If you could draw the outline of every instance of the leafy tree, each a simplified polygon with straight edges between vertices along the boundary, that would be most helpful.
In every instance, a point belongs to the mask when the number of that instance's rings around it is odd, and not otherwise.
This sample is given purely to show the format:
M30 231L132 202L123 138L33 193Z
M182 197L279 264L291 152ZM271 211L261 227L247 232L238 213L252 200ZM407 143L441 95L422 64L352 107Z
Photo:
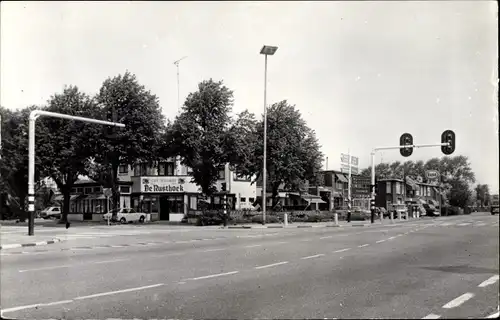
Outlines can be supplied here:
M113 193L112 198L113 209L118 209L120 195L118 187L118 169L120 165L132 165L143 162L150 164L157 160L158 149L162 135L165 133L165 121L159 105L158 98L137 81L136 76L127 71L122 75L106 79L95 98L99 108L95 117L125 124L125 128L118 128L106 126L95 129L90 139L96 150L93 156L88 159L87 166L90 177L107 188L111 188ZM116 210L113 210L113 215L116 215Z
M79 175L87 175L86 160L96 152L90 138L98 125L85 122L49 117L42 117L36 122L36 126L40 131L36 137L36 153L40 158L40 166L42 171L53 179L63 196L63 204L61 222L66 222L70 207L70 199L71 191ZM94 100L74 86L64 87L63 93L57 93L51 97L45 110L52 112L76 116L92 118L96 111L96 106Z
M24 204L28 194L28 121L30 112L38 107L33 106L23 109L12 111L0 106L0 113L2 117L2 132L1 136L2 142L0 165L0 194L11 199L9 209L24 222L27 217L27 211ZM35 182L41 178L39 163L39 155L35 159ZM41 134L39 128L36 128L37 136Z
M316 184L317 174L321 169L323 157L318 140L314 131L307 126L300 113L294 105L288 104L286 100L274 104L267 110L267 184L272 191L273 207L278 199L278 191L281 185L290 190L298 189L303 181L310 181ZM253 169L257 175L258 179L262 179L263 147L263 121L261 121L257 128L257 134Z
M483 207L489 205L490 199L490 195L489 186L486 184L478 184L475 189L476 197L476 198L482 208Z
M192 169L193 182L201 187L203 194L210 195L216 191L215 185L220 168L230 161L237 162L246 163L245 157L249 155L248 147L243 144L247 140L246 131L252 131L253 120L249 113L241 113L236 122L232 127L232 121L229 114L232 110L233 98L233 92L224 85L222 81L216 82L211 79L198 84L198 91L189 94L182 108L182 112L168 129L160 154L163 158L180 155L182 164ZM245 173L250 171L241 166Z

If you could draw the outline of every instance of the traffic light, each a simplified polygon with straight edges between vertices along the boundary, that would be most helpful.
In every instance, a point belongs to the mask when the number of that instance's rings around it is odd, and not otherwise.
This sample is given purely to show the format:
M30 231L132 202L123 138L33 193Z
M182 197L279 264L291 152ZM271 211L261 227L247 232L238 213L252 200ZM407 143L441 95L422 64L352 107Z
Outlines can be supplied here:
M448 146L441 146L442 151L445 155L449 155L453 153L455 149L455 133L451 130L447 130L442 133L441 139L441 143L448 143Z
M376 196L378 193L378 185L376 182L375 185L370 185L370 195L374 187L375 190L374 191Z
M400 146L412 146L413 144L413 139L412 135L408 133L405 133L401 135L400 140ZM400 149L400 154L405 157L406 157L410 156L413 152L413 148L411 147L403 147L401 148Z
M222 183L221 186L221 191L225 192L226 190L226 183Z

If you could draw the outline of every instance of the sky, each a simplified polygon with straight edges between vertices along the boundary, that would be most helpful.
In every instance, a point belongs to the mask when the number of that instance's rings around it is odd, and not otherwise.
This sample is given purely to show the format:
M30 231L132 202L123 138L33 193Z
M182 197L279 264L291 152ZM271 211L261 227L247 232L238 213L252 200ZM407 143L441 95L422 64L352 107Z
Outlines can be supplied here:
M247 109L261 118L264 107L264 56L259 54L263 45L279 46L276 55L268 57L267 103L271 104L285 99L298 108L309 126L315 130L330 170L340 169L340 153L349 153L359 158L359 168L369 167L371 148L398 145L401 133L412 133L415 144L440 143L441 132L454 129L457 139L455 154L469 157L477 182L489 184L492 191L498 193L499 186L497 5L495 1L394 1L250 2L43 2L3 1L1 5L0 66L1 73L0 105L12 109L44 104L54 93L61 92L65 85L75 85L88 94L96 94L104 80L130 70L141 83L158 96L165 117L173 119L178 109L176 60L185 57L179 64L180 98L181 104L190 92L196 91L199 82L207 79L222 80L234 93L234 113ZM396 149L376 153L376 163L393 161L424 160L442 156L440 147L415 149L411 157L403 158Z

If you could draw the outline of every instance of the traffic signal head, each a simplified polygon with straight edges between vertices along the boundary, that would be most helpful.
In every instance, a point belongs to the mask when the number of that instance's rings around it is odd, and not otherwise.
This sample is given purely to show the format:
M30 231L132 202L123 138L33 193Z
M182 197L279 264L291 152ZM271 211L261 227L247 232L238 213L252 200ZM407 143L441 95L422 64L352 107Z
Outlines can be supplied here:
M222 183L221 186L221 191L226 191L226 183Z
M402 146L412 146L413 144L413 139L412 135L408 133L404 133L400 138L400 146L403 148L400 148L400 152L402 156L406 157L410 156L413 152L413 148L411 147L404 147Z
M445 146L441 146L442 151L445 155L449 155L453 153L455 149L455 133L451 130L447 130L442 133L441 139L441 143L446 143L449 145Z

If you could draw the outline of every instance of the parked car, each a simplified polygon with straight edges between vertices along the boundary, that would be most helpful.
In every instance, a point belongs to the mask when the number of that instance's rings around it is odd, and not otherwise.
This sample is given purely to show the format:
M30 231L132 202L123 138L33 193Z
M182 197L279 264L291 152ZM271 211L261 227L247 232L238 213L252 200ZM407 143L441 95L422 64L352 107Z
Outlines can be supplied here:
M115 221L119 222L123 224L130 222L138 222L143 223L145 220L147 215L148 214L140 212L136 212L134 209L128 208L117 209L116 219L113 219L113 210L109 211L109 212L103 215L103 218L106 222L109 218L110 221Z
M45 209L41 211L40 216L44 219L60 219L61 217L61 207L55 206L51 206L53 207L48 207Z

